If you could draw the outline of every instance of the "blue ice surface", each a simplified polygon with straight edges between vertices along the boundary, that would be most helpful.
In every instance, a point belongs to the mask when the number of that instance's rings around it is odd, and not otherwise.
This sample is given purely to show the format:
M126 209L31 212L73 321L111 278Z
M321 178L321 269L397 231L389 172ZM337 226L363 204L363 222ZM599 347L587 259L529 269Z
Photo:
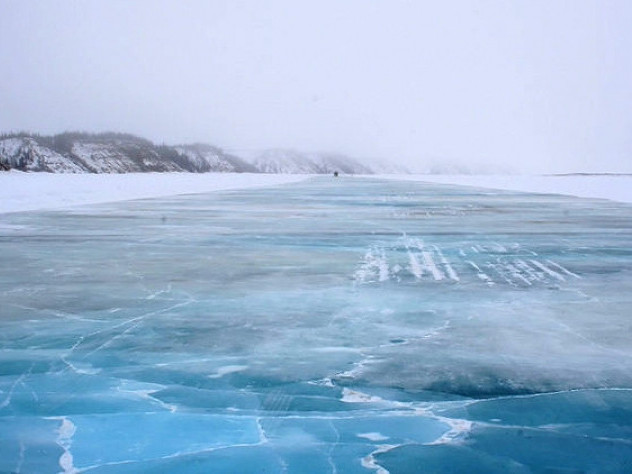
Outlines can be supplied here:
M277 187L124 202L52 212L30 212L0 215L0 472L179 473L231 473L632 472L632 206L608 201L373 179L324 177Z

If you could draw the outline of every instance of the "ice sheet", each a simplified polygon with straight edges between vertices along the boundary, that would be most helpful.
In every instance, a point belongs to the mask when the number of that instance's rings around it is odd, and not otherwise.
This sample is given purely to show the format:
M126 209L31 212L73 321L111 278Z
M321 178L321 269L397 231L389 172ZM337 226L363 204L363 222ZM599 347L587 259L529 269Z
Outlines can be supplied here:
M632 353L629 314L632 301L632 206L608 201L385 180L323 177L281 186L103 204L63 211L11 213L0 216L0 472L329 472L333 473L418 472L420 466L441 472L625 471L632 461Z

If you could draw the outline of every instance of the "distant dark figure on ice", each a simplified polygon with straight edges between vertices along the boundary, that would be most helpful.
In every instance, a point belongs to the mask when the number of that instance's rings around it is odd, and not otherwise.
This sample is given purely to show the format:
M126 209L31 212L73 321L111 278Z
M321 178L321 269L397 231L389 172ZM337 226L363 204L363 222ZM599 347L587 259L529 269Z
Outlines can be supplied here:
M333 175L335 176L333 177L338 177L339 174L338 171L334 171Z

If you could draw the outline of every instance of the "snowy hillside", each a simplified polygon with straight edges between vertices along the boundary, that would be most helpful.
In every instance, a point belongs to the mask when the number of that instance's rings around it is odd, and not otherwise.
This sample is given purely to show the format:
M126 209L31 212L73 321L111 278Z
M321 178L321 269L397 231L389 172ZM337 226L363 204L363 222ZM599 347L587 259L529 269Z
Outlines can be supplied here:
M187 161L189 166L193 167L195 172L258 172L258 170L251 164L233 155L227 154L220 149L211 145L205 144L193 144L191 145L179 145L173 148L181 155L183 160Z
M210 145L186 145L175 147L156 145L149 141L129 134L108 133L98 134L76 133L65 133L49 137L35 135L19 134L0 137L0 166L4 169L15 169L25 171L39 171L57 173L116 173L149 172L256 172L253 166Z
M93 134L72 132L51 136L42 136L24 133L0 135L0 169L10 169L59 173L121 173L144 172L235 172L301 174L330 174L337 171L343 174L369 174L408 171L379 163L364 164L347 156L330 153L303 153L296 151L281 149L268 150L260 153L247 161L211 145L198 143L173 146L157 145L145 139L128 134L112 133Z
M17 137L0 140L0 162L3 168L10 169L17 169L28 171L68 172L70 173L83 172L82 167L73 161L68 159L55 151L39 145L35 139L26 137L22 138Z
M252 164L261 172L266 173L305 174L329 174L336 171L346 174L373 174L374 170L352 158L342 155L327 153L302 153L297 151L284 149L273 149L262 152L251 160Z

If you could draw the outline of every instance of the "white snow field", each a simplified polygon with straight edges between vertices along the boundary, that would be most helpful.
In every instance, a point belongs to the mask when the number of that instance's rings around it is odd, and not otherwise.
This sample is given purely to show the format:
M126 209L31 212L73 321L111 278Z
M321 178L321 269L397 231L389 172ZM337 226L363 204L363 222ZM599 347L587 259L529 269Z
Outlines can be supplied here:
M80 205L159 197L172 195L202 193L214 191L250 188L296 182L307 179L309 175L284 174L218 173L191 174L187 173L77 174L28 173L13 171L0 174L0 213L65 208ZM582 175L560 176L494 175L380 175L367 177L471 186L485 188L608 199L623 202L632 202L632 175Z
M473 175L423 175L379 175L380 178L469 186L484 188L550 194L556 194L590 198L597 198L632 203L632 175L623 174L619 175Z
M50 209L58 209L81 205L149 198L173 195L202 193L214 191L240 189L276 185L300 181L308 177L304 175L290 175L241 173L139 173L117 174L75 174L31 173L14 171L0 173L0 213Z

